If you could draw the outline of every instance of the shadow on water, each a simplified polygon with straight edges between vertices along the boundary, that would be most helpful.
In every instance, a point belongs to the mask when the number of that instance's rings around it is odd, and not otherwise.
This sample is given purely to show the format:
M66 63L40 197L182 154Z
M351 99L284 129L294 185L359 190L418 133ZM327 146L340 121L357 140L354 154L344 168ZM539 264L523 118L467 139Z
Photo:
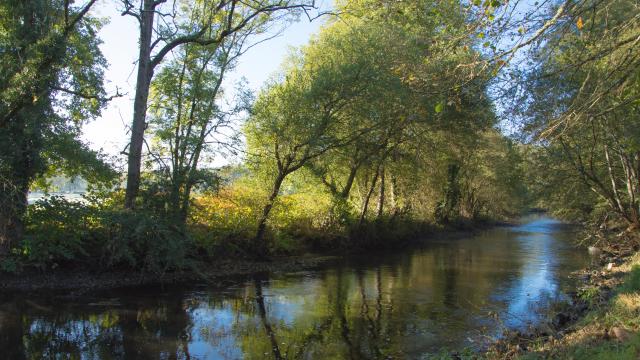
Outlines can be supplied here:
M0 294L0 347L3 357L10 359L69 358L88 359L321 359L325 358L350 359L415 358L440 349L479 346L487 336L495 336L506 326L512 328L523 327L540 321L544 310L551 302L562 298L569 284L568 273L585 265L588 258L573 248L571 229L550 218L537 217L528 219L518 226L493 229L465 239L430 242L428 246L405 253L350 258L317 270L257 277L223 289L213 289L203 285L165 290L153 288L123 290L92 294L70 300L54 294L34 296Z

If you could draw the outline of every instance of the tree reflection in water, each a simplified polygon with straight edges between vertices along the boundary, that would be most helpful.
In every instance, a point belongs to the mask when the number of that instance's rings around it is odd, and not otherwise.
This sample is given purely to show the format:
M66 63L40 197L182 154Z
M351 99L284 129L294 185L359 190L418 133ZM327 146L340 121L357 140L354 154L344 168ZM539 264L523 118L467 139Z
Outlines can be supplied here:
M441 242L409 253L345 260L315 271L256 278L227 289L214 289L202 284L166 290L154 288L114 291L71 298L55 294L38 295L0 294L0 357L11 359L69 358L96 359L316 359L321 358L352 359L415 358L443 347L476 346L468 340L485 326L489 335L499 332L499 326L486 316L487 312L510 313L533 321L537 317L530 310L544 301L544 296L558 296L566 284L566 273L589 261L562 239L570 235L558 232L552 220L539 219L526 226L510 229L496 229L469 239ZM534 279L537 291L531 294L524 285Z
M254 280L256 302L259 310L260 318L263 324L266 333L269 338L274 357L277 360L283 359L281 354L276 336L267 318L261 281L257 279Z

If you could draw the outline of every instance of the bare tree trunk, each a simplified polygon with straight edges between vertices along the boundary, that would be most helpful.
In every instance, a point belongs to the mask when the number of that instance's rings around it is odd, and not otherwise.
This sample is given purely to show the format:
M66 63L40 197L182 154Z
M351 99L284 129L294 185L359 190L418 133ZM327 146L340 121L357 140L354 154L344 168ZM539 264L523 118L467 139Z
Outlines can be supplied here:
M384 167L380 169L380 187L378 200L377 213L377 217L379 220L382 216L384 211L385 193L385 172Z
M348 198L354 182L359 166L354 166L350 168L350 173L345 184L341 193L340 192L340 196L344 199Z
M150 58L155 8L154 0L144 0L143 4L143 8L140 15L140 38L136 92L134 102L134 111L131 129L131 138L129 146L127 184L125 198L125 208L132 209L135 207L135 201L139 191L141 171L141 158L144 139L144 133L146 126L145 120L151 79L153 75L153 69Z
M392 175L391 177L390 192L390 205L393 210L394 213L398 212L397 211L398 204L397 203L397 195L398 197L397 190L397 181L396 177Z

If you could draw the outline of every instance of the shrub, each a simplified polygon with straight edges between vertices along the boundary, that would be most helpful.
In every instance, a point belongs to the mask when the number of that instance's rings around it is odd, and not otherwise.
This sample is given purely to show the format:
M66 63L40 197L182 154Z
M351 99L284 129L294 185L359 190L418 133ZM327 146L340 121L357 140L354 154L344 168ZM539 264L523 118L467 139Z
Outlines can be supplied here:
M103 240L100 256L106 267L126 266L156 273L162 273L169 270L179 270L188 266L188 254L193 246L191 239L184 230L166 220L142 211L138 212L124 211L105 211L102 218L101 225L97 232Z
M232 187L226 188L215 194L208 193L194 199L189 221L189 229L195 241L195 245L210 257L232 255L243 255L251 248L251 240L255 234L255 230L257 226L257 220L260 208L258 199L263 199L265 195L254 188L241 185L236 185Z
M95 209L82 203L69 201L61 197L54 196L47 199L38 201L35 205L30 207L26 218L26 233L17 252L23 265L44 269L49 267L54 268L62 264L73 261L85 260L90 256L84 248L89 248L86 243L91 237L91 228L95 225L96 219Z
M109 200L101 201L94 199L83 202L69 201L61 197L50 197L30 206L26 219L26 232L24 238L13 252L13 256L3 262L2 267L5 271L17 271L23 267L37 268L41 270L66 266L76 266L81 265L94 268L110 268L123 267L159 273L169 270L176 270L188 266L187 257L193 246L184 229L169 222L151 212L143 210L129 211L109 206Z

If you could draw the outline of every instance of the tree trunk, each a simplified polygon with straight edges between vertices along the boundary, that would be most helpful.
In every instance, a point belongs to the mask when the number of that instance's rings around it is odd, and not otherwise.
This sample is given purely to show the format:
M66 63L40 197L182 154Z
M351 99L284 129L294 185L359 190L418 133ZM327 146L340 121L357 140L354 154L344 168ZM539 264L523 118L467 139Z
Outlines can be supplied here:
M170 209L167 209L173 221L177 224L182 224L184 219L182 215L183 214L182 203L182 199L183 199L182 195L181 187L179 182L174 182L171 187L169 198L169 203Z
M379 174L380 165L378 165L371 185L369 190L364 200L364 203L362 208L361 215L359 221L359 225L362 225L364 221L366 214L367 213L370 200L375 188Z
M630 157L625 154L620 153L620 158L624 174L628 197L629 197L629 213L631 220L631 228L640 228L640 220L638 211L638 207L637 180L637 176L633 167L632 161Z
M131 138L129 146L127 184L125 198L125 208L132 209L135 207L135 201L138 195L140 183L142 149L144 141L144 133L146 126L145 120L151 79L153 75L153 69L150 58L151 50L151 43L153 32L153 26L155 10L154 0L144 0L143 7L140 16L140 45L135 99L134 100L134 111L131 129Z
M181 205L179 205L180 211L180 215L179 220L181 224L185 224L190 210L190 196L193 186L190 182L190 179L189 181L185 186L185 188L182 194Z
M271 210L279 193L281 186L286 175L286 173L281 171L278 174L274 182L272 191L263 209L263 213L259 220L256 234L255 239L255 244L258 255L265 255L267 250L267 246L263 242L264 234L266 230L266 224Z
M399 193L398 188L397 179L392 173L391 177L390 192L390 205L392 209L392 218L394 218L400 213L398 203Z
M0 258L6 256L14 245L21 239L24 233L24 225L23 220L27 207L27 201L28 187L23 184L17 186L13 184L1 183L2 189L0 192Z
M377 213L377 217L379 220L382 216L384 211L385 193L385 173L384 168L380 168L380 188L378 200Z
M13 243L15 243L17 239L16 232L16 215L11 213L11 206L4 206L4 204L0 210L0 258L5 257L9 252Z
M29 186L38 169L35 162L40 155L41 145L39 135L29 135L30 130L25 124L20 115L14 118L15 126L7 129L15 140L12 144L15 152L12 158L5 162L5 168L0 177L0 258L6 256L15 245L22 239L24 232L24 226L23 219L27 211ZM41 125L37 124L33 127L39 129Z
M613 198L615 202L618 212L632 225L633 221L627 212L623 205L620 197L618 191L615 176L612 167L608 147L605 143L604 150L607 167L608 172L611 183Z
M356 176L359 166L354 166L350 168L350 173L340 195L343 199L347 199L348 198Z

